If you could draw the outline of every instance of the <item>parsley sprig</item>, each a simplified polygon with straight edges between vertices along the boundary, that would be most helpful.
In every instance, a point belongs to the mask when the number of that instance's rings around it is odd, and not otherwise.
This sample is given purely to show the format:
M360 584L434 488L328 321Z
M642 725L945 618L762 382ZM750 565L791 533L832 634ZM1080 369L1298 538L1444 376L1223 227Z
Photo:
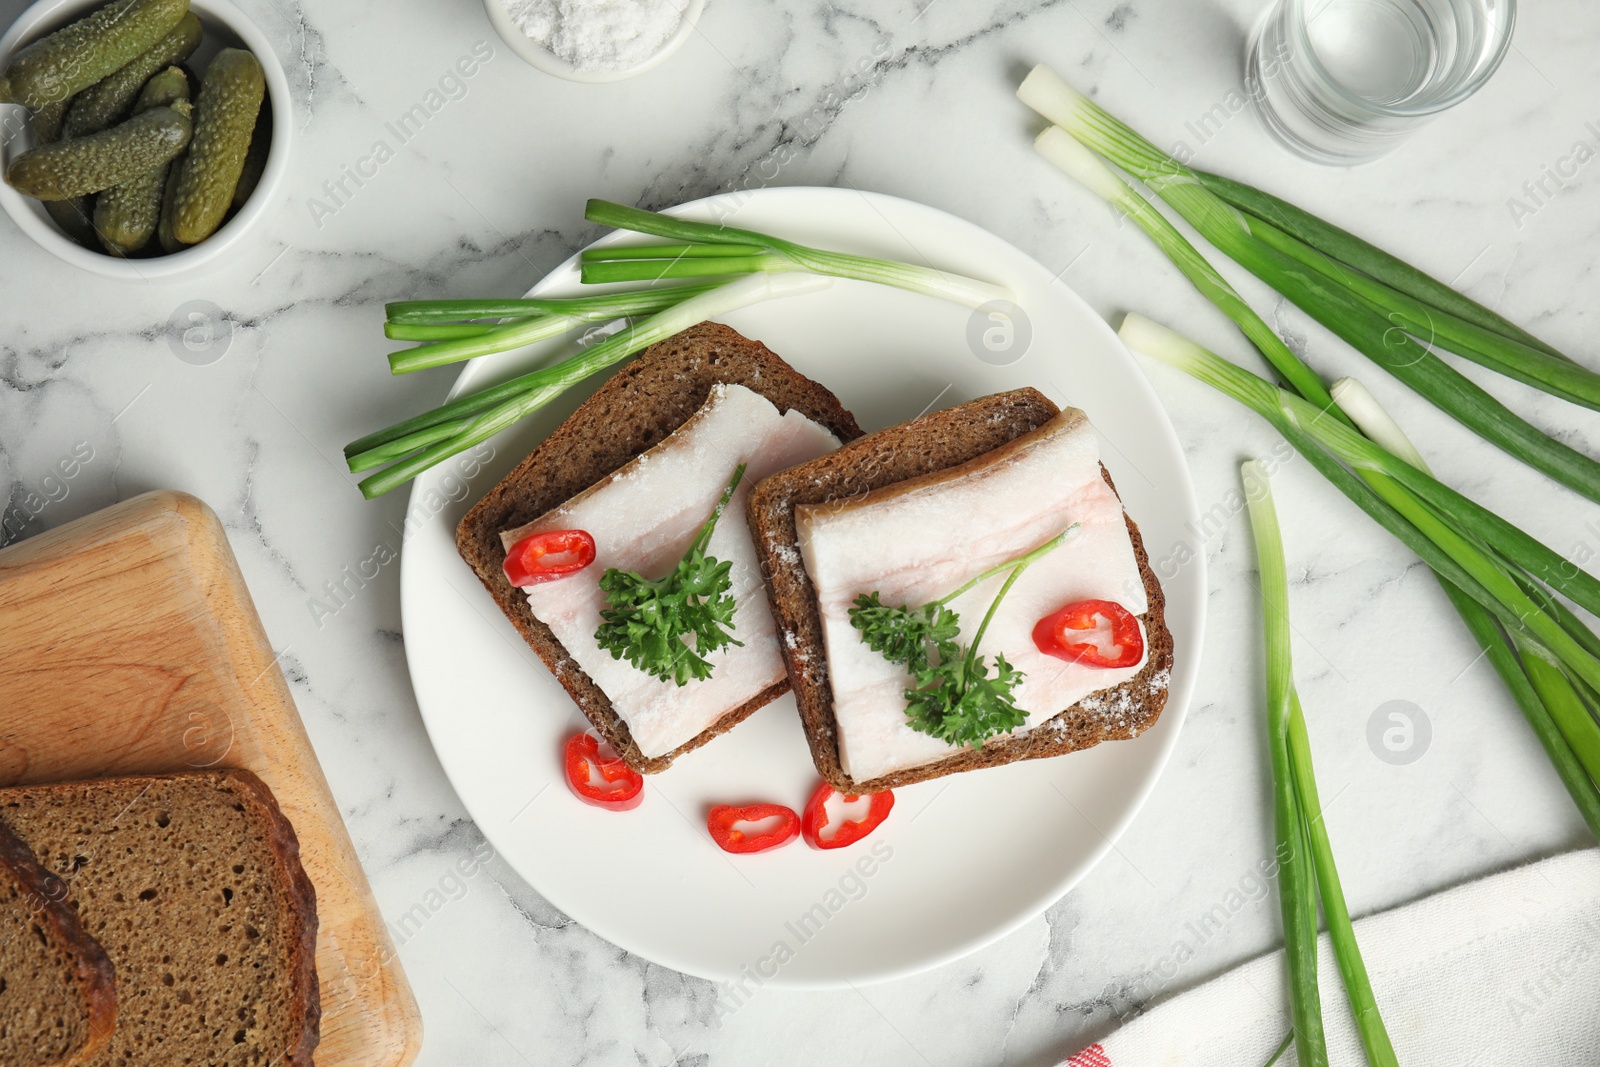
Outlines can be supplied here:
M743 643L731 635L736 600L731 594L730 563L704 554L716 525L745 473L746 465L741 463L711 514L674 569L660 579L647 579L636 572L607 568L599 583L609 606L601 612L602 623L594 636L599 646L653 676L683 686L691 680L709 678L712 667L706 656L718 649Z
M953 744L981 748L984 739L1013 730L1025 722L1028 713L1016 706L1011 696L1024 676L998 652L992 666L977 651L984 633L1006 595L1027 567L1067 541L1079 527L1076 523L1056 537L1025 554L988 569L940 599L916 608L883 605L878 592L858 595L849 614L852 625L861 632L865 642L891 662L907 667L914 685L905 691L908 723L913 729ZM1009 569L1009 573L966 649L959 642L960 619L947 604L982 582Z

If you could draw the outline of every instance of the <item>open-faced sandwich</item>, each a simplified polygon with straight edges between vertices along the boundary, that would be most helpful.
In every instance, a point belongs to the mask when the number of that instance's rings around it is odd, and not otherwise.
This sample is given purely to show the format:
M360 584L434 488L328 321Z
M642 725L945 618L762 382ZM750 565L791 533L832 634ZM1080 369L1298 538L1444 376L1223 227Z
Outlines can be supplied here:
M855 420L831 392L797 372L763 345L718 324L704 323L653 346L603 385L461 520L457 548L514 625L552 671L595 728L630 768L645 774L665 769L677 756L708 742L787 690L789 685L746 518L745 500L754 484L777 471L814 459L861 435Z
M1127 517L1100 459L1096 433L1081 410L1058 408L1032 388L978 399L866 437L764 480L749 497L748 508L791 681L818 772L843 794L872 793L951 773L1078 750L1106 740L1134 737L1154 724L1166 701L1173 643L1163 620L1164 600L1133 521Z

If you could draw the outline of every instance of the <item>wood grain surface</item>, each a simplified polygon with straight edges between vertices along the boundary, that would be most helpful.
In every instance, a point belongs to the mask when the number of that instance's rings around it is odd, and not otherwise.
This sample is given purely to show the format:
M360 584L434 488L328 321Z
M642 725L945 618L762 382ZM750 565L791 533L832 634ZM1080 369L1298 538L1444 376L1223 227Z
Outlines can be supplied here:
M304 867L316 888L320 924L317 959L322 991L322 1035L315 1059L319 1067L389 1067L411 1063L421 1044L421 1018L357 856L220 525L206 504L182 492L158 491L139 496L0 551L0 786L212 767L246 767L268 783L298 833Z

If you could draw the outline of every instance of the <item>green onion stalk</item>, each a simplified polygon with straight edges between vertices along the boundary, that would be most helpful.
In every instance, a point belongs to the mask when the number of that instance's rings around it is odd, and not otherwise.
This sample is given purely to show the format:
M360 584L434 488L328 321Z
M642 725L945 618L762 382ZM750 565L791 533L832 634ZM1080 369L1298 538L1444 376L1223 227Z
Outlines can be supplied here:
M758 274L704 290L571 355L561 361L455 399L427 413L407 419L350 443L343 450L352 473L385 466L358 484L368 499L387 493L431 467L491 437L552 402L575 384L688 327L766 299L814 291L831 285L831 280L810 273Z
M410 373L541 342L583 325L660 312L687 299L707 293L714 284L695 284L649 288L577 298L506 301L411 301L390 303L385 331L391 339L431 342L389 354L392 374ZM470 320L491 317L510 319L502 323L478 323ZM444 316L454 314L458 321L446 321Z
M436 324L397 322L391 320L385 323L384 332L387 339L427 342L482 336L497 329L500 323L457 322ZM533 316L506 317L508 321L525 321Z
M1580 685L1592 685L1600 660L1567 626L1586 630L1576 618L1555 618L1524 586L1510 577L1519 571L1473 532L1462 512L1436 511L1391 475L1409 467L1414 485L1432 477L1401 457L1416 450L1397 431L1385 433L1372 410L1357 403L1348 386L1335 389L1362 425L1399 449L1399 454L1319 414L1312 405L1141 316L1130 313L1118 333L1129 346L1185 372L1251 408L1268 421L1333 484L1426 562L1437 574L1468 627L1509 689L1588 826L1600 838L1600 769L1593 765L1600 754L1600 724L1581 711Z
M1280 866L1280 887L1296 1052L1301 1065L1326 1065L1327 1058L1317 982L1317 901L1320 896L1331 943L1369 1063L1376 1067L1396 1067L1397 1061L1377 1004L1354 932L1321 809L1303 710L1293 679L1287 579L1281 532L1268 476L1258 461L1247 461L1241 469L1257 555L1264 624L1269 735Z
M386 305L386 318L391 323L456 323L488 319L497 320L566 314L585 309L607 309L613 318L634 313L658 301L664 306L713 287L707 285L666 287L659 291L634 290L576 297L557 297L502 299L454 299L393 301Z
M1225 228L1218 231L1221 240L1236 246L1253 238L1277 255L1266 257L1292 276L1299 268L1309 267L1319 278L1310 280L1335 286L1334 300L1353 300L1367 309L1366 322L1376 318L1422 341L1424 349L1432 342L1503 375L1591 409L1600 409L1600 377L1565 357L1501 335L1394 289L1301 241L1268 222L1233 210L1230 215L1218 215ZM1180 193L1175 187L1170 193L1176 201L1216 210L1220 203L1209 190L1190 187ZM1249 255L1249 244L1242 244L1240 255Z
M1014 295L1002 286L919 265L819 249L755 231L728 226L694 221L592 198L588 203L585 218L595 223L663 238L672 243L640 246L609 244L588 249L579 257L582 280L589 283L639 281L735 274L802 271L834 277L856 279L910 290L975 308L992 301L1013 301Z
M1354 235L1276 197L1248 185L1197 169L1193 175L1209 190L1244 213L1271 224L1309 246L1321 250L1346 265L1428 305L1497 334L1562 359L1568 359L1546 343L1487 308L1419 270Z
M1251 482L1258 478L1265 487L1265 475L1246 464L1246 480L1251 522L1256 534L1265 633L1268 735L1281 906L1292 1023L1300 1067L1327 1067L1327 1055L1317 974L1317 913L1313 870L1307 856L1307 839L1291 765L1288 740L1292 690L1290 634L1286 612L1287 580L1275 514L1258 506L1254 498L1260 491Z
M1507 336L1495 326L1504 321L1456 293L1452 308L1482 311L1466 319L1354 268L1266 220L1240 210L1214 193L1193 171L1161 151L1044 67L1037 67L1020 86L1018 96L1066 134L1142 180L1211 243L1436 406L1510 454L1591 499L1600 502L1600 463L1538 430L1433 353L1434 343L1512 378L1585 406L1600 409L1600 377L1533 340ZM1060 137L1047 129L1038 141L1040 152L1076 177L1081 163L1060 147ZM1151 226L1127 201L1143 199L1130 191L1112 201L1149 232ZM1388 276L1420 292L1434 292L1416 270L1401 278L1391 269ZM1344 232L1342 240L1323 231L1333 250L1350 252L1357 241ZM1322 405L1324 399L1290 382L1309 399ZM1276 365L1274 353L1251 336Z

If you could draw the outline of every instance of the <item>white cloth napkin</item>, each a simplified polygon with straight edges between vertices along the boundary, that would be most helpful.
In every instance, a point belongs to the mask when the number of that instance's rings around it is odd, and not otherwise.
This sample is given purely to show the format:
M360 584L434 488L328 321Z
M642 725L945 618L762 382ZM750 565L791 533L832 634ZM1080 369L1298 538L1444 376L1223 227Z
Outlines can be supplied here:
M1403 1067L1521 1067L1592 1067L1600 1063L1600 849L1570 853L1479 880L1354 923L1379 1007ZM1208 983L1168 1000L1066 1061L1066 1067L1262 1067L1289 1031L1282 952L1248 962ZM1366 1064L1326 935L1320 941L1320 982L1330 1063L1335 1067ZM1278 1063L1282 1067L1296 1063L1292 1047Z

